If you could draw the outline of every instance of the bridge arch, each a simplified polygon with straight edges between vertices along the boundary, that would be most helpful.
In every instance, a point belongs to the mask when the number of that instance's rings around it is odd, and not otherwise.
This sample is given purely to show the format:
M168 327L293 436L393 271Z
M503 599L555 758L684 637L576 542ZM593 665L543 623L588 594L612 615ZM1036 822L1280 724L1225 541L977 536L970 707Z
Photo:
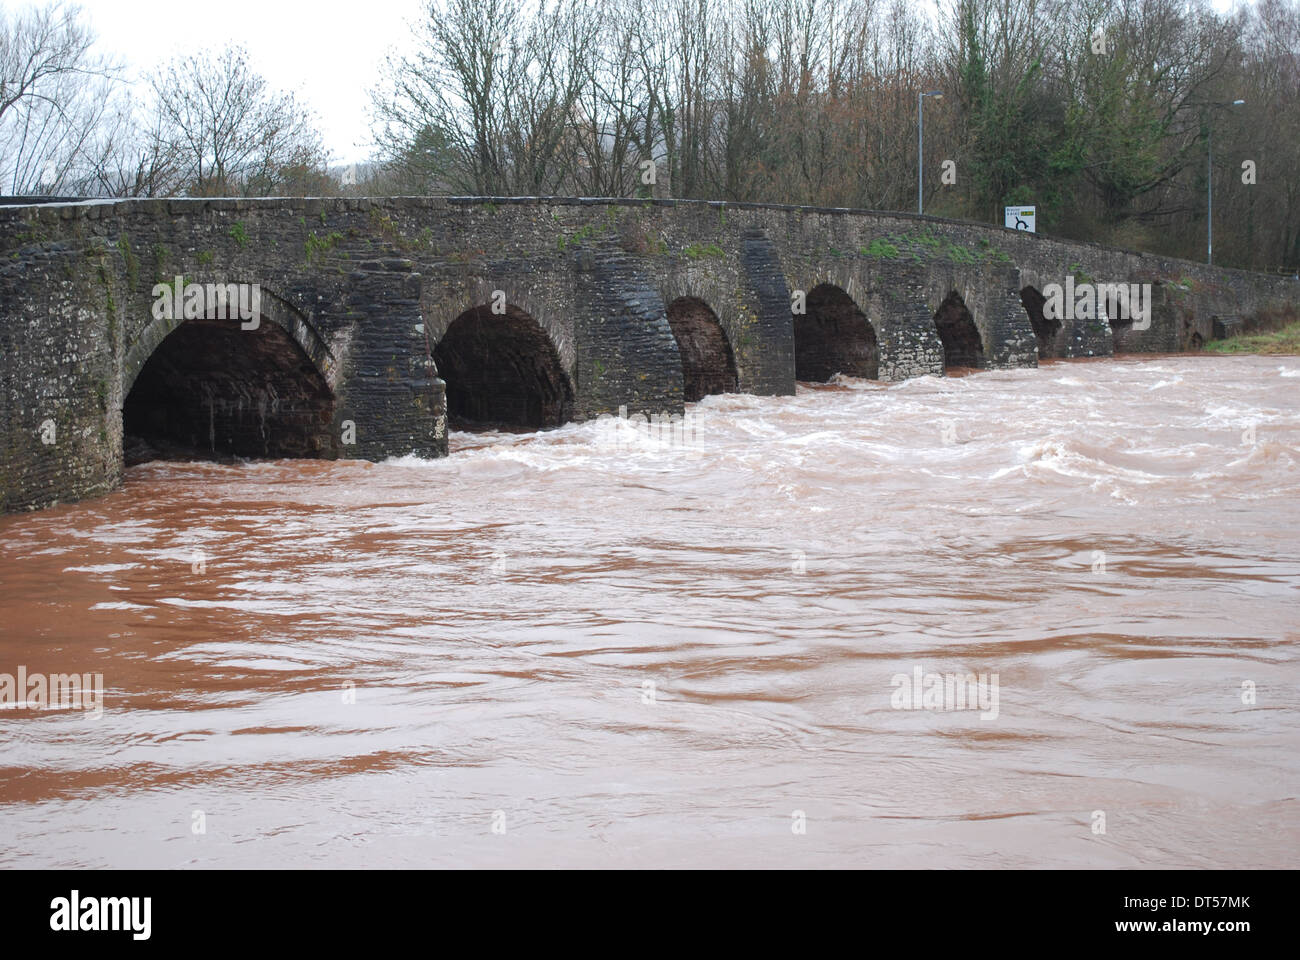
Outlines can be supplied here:
M440 337L433 354L439 377L446 383L446 401L449 418L463 427L549 428L561 425L573 418L574 390L558 349L547 332L533 315L517 304L506 303L497 314L490 303L469 308L455 318Z
M735 356L729 340L715 311L701 297L681 296L667 304L666 314L681 356L685 402L694 402L713 394L733 393L738 391L738 374Z
M312 362L332 390L338 390L340 368L336 358L315 325L294 306L277 293L259 284L259 321L270 321L284 330ZM126 396L146 363L157 348L172 332L186 322L183 317L169 317L153 318L127 350L122 366L122 395Z
M934 315L934 323L943 346L945 372L952 367L981 368L986 367L986 356L984 344L973 316L962 296L954 288L944 298Z
M335 429L339 364L313 325L287 302L258 285L256 313L247 320L155 316L125 354L122 372L123 455L128 462L171 456L196 457L219 455L266 458L327 458L339 455L339 436ZM210 290L205 304L213 316Z
M843 287L824 281L807 292L804 302L805 312L793 314L795 380L811 382L827 382L838 373L868 379L877 379L879 371L879 343L876 329L854 299Z
M1020 298L1030 322L1037 345L1039 359L1045 359L1060 356L1058 340L1063 326L1061 318L1046 316L1044 310L1046 298L1042 292L1032 284L1028 284L1020 290Z

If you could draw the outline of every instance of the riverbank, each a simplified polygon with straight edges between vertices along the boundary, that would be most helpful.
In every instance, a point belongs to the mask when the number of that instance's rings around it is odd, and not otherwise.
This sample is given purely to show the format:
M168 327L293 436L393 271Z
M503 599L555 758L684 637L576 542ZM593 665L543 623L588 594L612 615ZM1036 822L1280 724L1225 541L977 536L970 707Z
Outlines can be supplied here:
M1231 337L1206 344L1205 351L1224 354L1300 355L1300 321L1296 321L1278 330L1254 333Z

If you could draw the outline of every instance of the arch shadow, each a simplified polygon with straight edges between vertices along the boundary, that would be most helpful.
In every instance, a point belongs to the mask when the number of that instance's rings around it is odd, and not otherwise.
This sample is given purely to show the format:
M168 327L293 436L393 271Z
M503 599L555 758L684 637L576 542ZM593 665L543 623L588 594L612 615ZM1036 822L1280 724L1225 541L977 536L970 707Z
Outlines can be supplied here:
M157 458L203 459L227 456L257 458L331 458L339 454L339 438L333 428L337 406L333 377L338 369L327 346L314 328L279 298L262 290L255 328L244 329L239 318L219 319L209 298L201 315L190 318L155 317L129 349L124 363L121 412L124 460L129 464Z
M1021 302L1028 316L1037 344L1039 359L1046 359L1058 356L1057 339L1063 327L1061 319L1044 315L1044 307L1047 298L1031 284L1023 287L1020 293Z
M805 298L805 314L793 314L795 366L795 380L809 382L827 382L837 374L874 380L879 376L879 343L876 329L856 302L842 287L829 283L822 283L810 289Z
M285 331L312 362L332 390L336 391L338 387L339 364L323 337L314 325L286 300L263 285L259 285L260 293L259 318L263 321L270 321ZM161 343L186 320L182 317L164 317L153 318L128 349L124 357L122 377L122 396L129 394L137 377L150 357Z
M934 323L943 346L945 372L952 368L964 368L981 369L987 365L983 342L973 317L965 302L955 289L947 294L934 315Z
M507 304L502 314L496 314L485 304L467 309L448 325L433 352L438 375L446 382L446 400L449 419L460 429L538 429L560 426L573 418L574 390L557 349L548 334L531 314L515 304Z
M704 300L698 297L682 296L668 304L666 312L668 321L678 345L682 364L685 402L695 402L707 395L733 393L738 390L738 374L735 356L718 316Z

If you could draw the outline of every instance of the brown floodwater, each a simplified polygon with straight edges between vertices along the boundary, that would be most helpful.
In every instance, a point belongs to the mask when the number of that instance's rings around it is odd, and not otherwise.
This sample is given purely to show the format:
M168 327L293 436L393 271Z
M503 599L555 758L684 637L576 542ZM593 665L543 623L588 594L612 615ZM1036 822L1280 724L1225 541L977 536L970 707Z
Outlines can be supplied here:
M103 673L102 713L22 707L0 711L0 864L7 866L468 866L1291 867L1300 842L1300 357L1167 357L1076 363L887 385L856 380L799 389L797 397L713 396L694 406L690 434L665 440L605 421L532 434L453 434L451 456L440 461L151 463L129 468L124 489L98 500L0 519L0 673ZM997 710L897 709L895 680L917 673L997 675Z

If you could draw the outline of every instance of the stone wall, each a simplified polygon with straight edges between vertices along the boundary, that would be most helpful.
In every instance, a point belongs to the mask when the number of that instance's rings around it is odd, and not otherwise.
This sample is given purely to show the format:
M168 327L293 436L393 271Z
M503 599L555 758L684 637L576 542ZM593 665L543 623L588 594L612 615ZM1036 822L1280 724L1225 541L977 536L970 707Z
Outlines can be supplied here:
M131 427L237 455L380 458L446 454L448 375L455 407L487 417L537 418L540 425L612 412L679 413L686 397L682 358L668 318L668 304L687 299L721 328L727 349L694 347L701 357L728 357L739 391L771 395L793 393L796 369L794 302L811 300L821 329L865 335L878 378L890 380L944 372L945 347L934 319L979 341L974 365L992 368L1036 364L1041 349L1055 356L1105 356L1115 351L1174 351L1210 340L1216 319L1245 317L1300 301L1297 282L928 217L752 204L558 198L394 198L386 199L135 200L0 208L0 509L11 511L99 494L121 483L124 452L123 409ZM1048 330L1034 314L1035 293L1066 279L1153 284L1154 310L1149 330L1080 318ZM258 284L262 298L257 336L228 327L210 334L182 316L156 316L154 287L179 277L187 284ZM518 394L489 402L477 393L511 390ZM695 370L693 382L724 382Z

